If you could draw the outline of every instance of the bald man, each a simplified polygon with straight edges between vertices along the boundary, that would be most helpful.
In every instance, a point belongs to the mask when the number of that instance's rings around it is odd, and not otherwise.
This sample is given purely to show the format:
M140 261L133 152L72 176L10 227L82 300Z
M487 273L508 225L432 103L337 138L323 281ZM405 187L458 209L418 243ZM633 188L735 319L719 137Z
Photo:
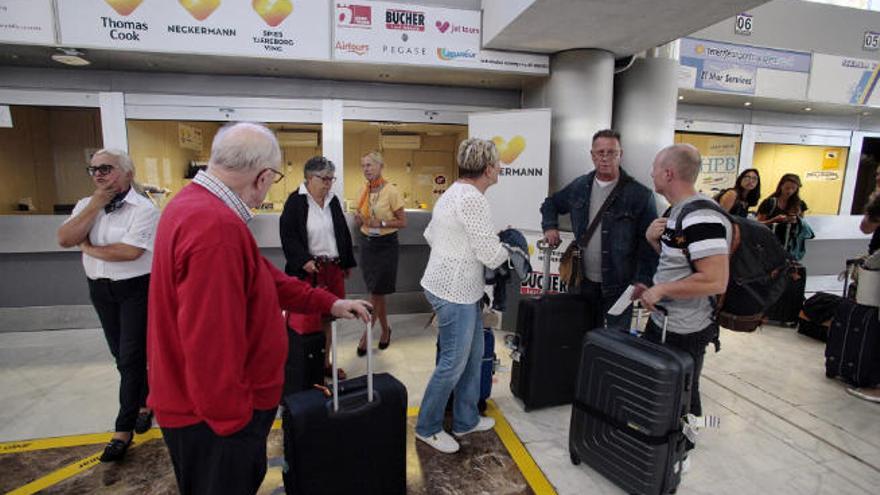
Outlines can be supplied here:
M295 277L287 276L262 256L246 223L254 217L250 209L261 205L271 185L281 178L281 152L273 133L261 125L242 123L222 128L215 137L207 170L199 173L164 209L156 233L148 310L148 370L150 393L147 402L155 413L171 457L181 494L256 494L267 470L266 441L281 398L284 366L288 344L281 308L300 313L319 312L339 317L370 320L367 302L342 300Z
M717 342L718 326L713 320L713 305L709 297L725 292L728 280L731 226L725 215L710 209L696 209L685 216L682 223L683 236L675 233L678 215L689 202L708 198L697 193L694 186L701 167L701 158L697 149L688 144L676 144L660 151L655 158L651 174L656 192L664 196L671 205L668 215L652 222L645 234L647 240L660 255L659 264L653 280L654 285L641 291L640 300L646 309L653 310L658 303L668 311L667 344L689 353L694 359L694 374L691 390L691 414L702 416L699 390L699 380L706 346L711 342ZM646 328L646 338L656 342L660 341L664 315L653 312ZM688 451L695 446L688 441Z

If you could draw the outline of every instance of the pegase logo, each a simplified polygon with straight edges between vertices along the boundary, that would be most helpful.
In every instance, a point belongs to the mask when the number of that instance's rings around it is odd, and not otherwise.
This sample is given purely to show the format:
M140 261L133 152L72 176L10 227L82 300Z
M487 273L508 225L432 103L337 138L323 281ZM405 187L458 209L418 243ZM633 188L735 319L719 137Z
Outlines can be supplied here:
M476 59L476 53L471 50L461 50L459 51L449 50L445 48L437 48L437 57L441 60L448 61L460 58L471 59Z
M337 26L344 28L355 28L370 29L372 24L372 11L371 6L367 5L348 4L342 3L337 3L336 7L337 13Z
M387 29L410 31L417 31L424 32L425 28L425 16L424 12L395 9L387 9L385 13L385 21Z

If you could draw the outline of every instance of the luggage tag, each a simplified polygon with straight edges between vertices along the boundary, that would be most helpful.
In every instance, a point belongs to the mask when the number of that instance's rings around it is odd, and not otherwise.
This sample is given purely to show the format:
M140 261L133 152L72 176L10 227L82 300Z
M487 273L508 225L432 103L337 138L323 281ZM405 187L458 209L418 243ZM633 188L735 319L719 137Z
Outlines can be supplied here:
M632 296L634 292L635 288L633 285L629 285L623 292L614 304L607 312L609 314L615 316L619 316L629 307L632 302Z
M702 428L711 428L716 429L720 428L720 417L711 415L699 417L689 413L682 420L682 432L690 442L695 443L698 435L698 430Z

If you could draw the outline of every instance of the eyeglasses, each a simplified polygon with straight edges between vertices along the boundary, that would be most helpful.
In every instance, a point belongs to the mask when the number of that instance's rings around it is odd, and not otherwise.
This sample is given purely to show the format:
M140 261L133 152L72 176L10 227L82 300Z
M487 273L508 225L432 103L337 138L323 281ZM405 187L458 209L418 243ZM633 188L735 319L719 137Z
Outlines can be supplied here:
M285 175L281 172L273 168L267 168L263 170L268 170L272 172L278 176L273 180L274 185L279 183L284 179Z
M592 156L596 157L607 158L614 158L620 155L620 150L604 150L600 151L591 151Z
M311 176L320 180L325 184L332 184L336 181L336 177L334 176L329 177L317 175Z
M87 173L91 176L104 176L109 174L114 170L115 166L108 164L103 164L96 166L87 166L86 169Z

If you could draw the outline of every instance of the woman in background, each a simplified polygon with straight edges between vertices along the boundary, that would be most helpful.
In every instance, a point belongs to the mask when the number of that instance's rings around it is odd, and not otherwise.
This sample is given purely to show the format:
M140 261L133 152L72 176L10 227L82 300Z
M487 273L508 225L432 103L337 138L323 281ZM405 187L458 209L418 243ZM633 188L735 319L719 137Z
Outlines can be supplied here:
M415 429L416 438L443 453L453 453L459 450L459 443L443 429L444 413L450 394L454 389L452 433L457 437L488 430L494 426L494 419L479 416L480 373L484 342L480 304L484 291L484 268L495 269L510 257L495 231L485 191L497 181L501 169L496 148L492 141L472 138L461 143L458 150L459 179L439 198L424 234L432 251L421 284L437 318L439 333L439 359L425 391Z
M756 206L760 197L760 177L758 171L752 167L743 171L737 178L735 186L721 192L717 197L719 204L732 215L747 218L749 208Z
M391 331L387 318L387 309L385 296L395 292L399 249L398 230L406 227L406 218L403 199L398 189L383 178L384 161L381 154L374 151L361 156L361 164L366 182L361 193L355 220L362 234L360 242L361 262L361 269L374 311L372 323L379 321L382 331L378 345L379 349L385 349L390 345ZM366 354L366 330L357 348L357 353L360 357Z
M790 253L794 247L801 227L800 220L808 207L800 198L799 193L801 182L797 174L784 174L779 181L775 192L761 203L757 212L757 220L771 228L781 243Z
M353 253L351 236L338 198L332 190L335 179L335 164L322 156L315 156L306 162L304 168L304 183L287 198L280 220L280 235L283 249L286 259L285 272L323 288L341 298L345 297L345 279L356 264ZM325 334L325 352L324 375L331 376L330 353L331 341L330 320L324 317L320 324ZM307 315L291 314L288 320L294 324L312 325L314 320ZM338 368L339 379L346 379L345 371Z

